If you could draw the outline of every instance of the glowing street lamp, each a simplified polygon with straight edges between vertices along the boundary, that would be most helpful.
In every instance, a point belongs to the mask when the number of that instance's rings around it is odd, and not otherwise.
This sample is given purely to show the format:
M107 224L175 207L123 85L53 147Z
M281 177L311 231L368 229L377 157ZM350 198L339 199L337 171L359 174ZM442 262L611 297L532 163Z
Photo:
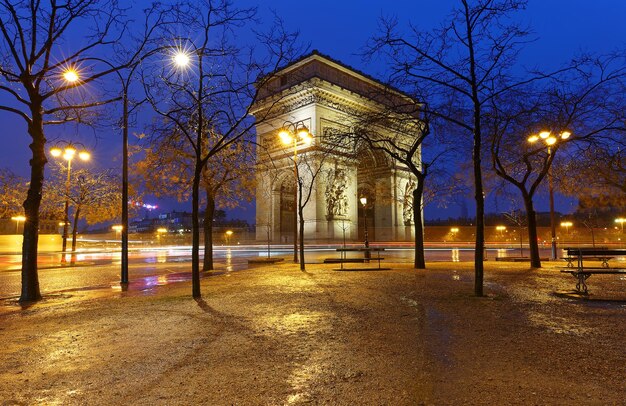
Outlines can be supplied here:
M124 227L121 225L116 225L112 226L112 231L113 229L116 233L116 238L118 238L120 234Z
M191 61L190 57L188 53L181 49L180 49L176 51L172 57L173 62L176 66L180 68L184 68L188 66L189 65Z
M552 146L561 141L567 140L571 136L571 132L567 131L563 131L556 136L549 131L542 131L537 135L530 135L527 140L532 144L539 141L543 142L547 147L547 151L550 159L552 154ZM554 203L553 182L552 167L551 162L548 169L549 191L550 217L551 233L551 259L556 261L557 257L556 234Z
M230 241L233 234L233 231L231 230L227 230L225 233L226 237L226 241L227 245L230 245Z
M156 229L157 237L157 239L160 246L161 243L161 238L162 234L166 233L168 232L167 228L161 227L160 227Z
M560 225L561 227L565 227L566 229L567 234L569 235L569 227L573 226L573 223L568 221L564 222L561 222Z
M496 226L496 230L499 231L501 236L502 236L504 231L506 230L506 226L505 226L499 225L501 226Z
M617 223L621 225L621 232L623 235L624 231L624 223L626 223L626 218L616 218L615 221L615 223Z
M16 234L19 234L19 226L20 222L23 222L27 219L25 218L27 217L19 215L21 216L14 216L10 218L15 221L16 221Z
M68 68L68 69L64 71L62 75L65 81L66 81L70 83L74 83L78 81L79 80L79 76L78 71L74 68Z
M64 211L63 231L62 240L62 252L61 263L66 263L65 253L67 246L67 240L69 228L69 198L70 192L71 172L72 162L77 155L77 150L73 143L64 143L63 147L59 146L56 146L50 149L50 153L53 157L66 160L67 162L66 191L66 195ZM83 161L88 161L90 158L90 154L86 150L78 151L78 158Z
M285 145L293 145L294 151L294 174L296 185L294 192L294 227L293 231L294 235L294 263L298 262L298 208L297 200L298 194L299 177L297 161L298 149L298 144L299 142L307 146L311 144L313 139L312 135L306 126L303 121L294 122L286 121L278 132L278 136Z
M566 222L561 222L560 225L561 227L565 227L566 229L566 234L568 237L569 239L569 228L573 226L573 223L569 221L564 221Z

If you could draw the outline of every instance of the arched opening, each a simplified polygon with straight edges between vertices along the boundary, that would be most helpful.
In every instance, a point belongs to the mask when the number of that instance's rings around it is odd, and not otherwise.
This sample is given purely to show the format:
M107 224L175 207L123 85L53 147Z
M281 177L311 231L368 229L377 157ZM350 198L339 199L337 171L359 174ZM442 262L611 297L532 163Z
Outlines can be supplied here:
M294 179L287 177L285 177L279 187L279 230L281 243L293 243L294 239L294 232L296 221L296 184Z
M380 214L377 209L380 203L384 201L386 197L381 195L381 179L388 178L390 171L387 159L381 151L373 151L364 145L357 149L357 155L359 158L357 169L357 220L358 228L357 235L359 241L364 241L366 228L369 242L376 240L380 230L377 230ZM366 199L366 205L361 204L361 197Z

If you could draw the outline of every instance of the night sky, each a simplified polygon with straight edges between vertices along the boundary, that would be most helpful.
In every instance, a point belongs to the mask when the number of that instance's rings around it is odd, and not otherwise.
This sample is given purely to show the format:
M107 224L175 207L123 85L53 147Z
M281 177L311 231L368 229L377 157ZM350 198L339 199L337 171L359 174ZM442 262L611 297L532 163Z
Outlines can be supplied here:
M288 29L300 31L302 41L319 51L373 76L385 79L384 66L377 64L365 64L358 53L376 31L379 16L397 16L402 27L411 22L416 26L427 30L437 25L446 17L456 0L339 1L323 0L308 2L295 2L291 0L272 0L259 5L261 20L271 24L270 7L285 20ZM564 63L581 51L604 53L626 46L626 0L530 0L527 10L518 14L520 21L528 25L538 40L527 45L521 54L520 64L527 67L553 68ZM9 113L0 110L0 126L5 144L0 151L0 166L6 167L23 176L28 176L29 140L24 123ZM47 131L47 138L79 139L93 149L93 166L120 168L121 135L114 130L99 134L100 140L96 141L93 134L76 134L74 129L52 128ZM459 215L458 208L452 207L446 211L427 209L427 217L446 217ZM573 209L572 202L560 198L556 210L569 211ZM254 207L236 215L254 223ZM234 0L235 5L248 6L256 2ZM159 202L161 209L174 208L171 203ZM540 211L548 209L540 200L536 208ZM131 132L141 132L142 128L132 128ZM177 209L191 209L179 205Z

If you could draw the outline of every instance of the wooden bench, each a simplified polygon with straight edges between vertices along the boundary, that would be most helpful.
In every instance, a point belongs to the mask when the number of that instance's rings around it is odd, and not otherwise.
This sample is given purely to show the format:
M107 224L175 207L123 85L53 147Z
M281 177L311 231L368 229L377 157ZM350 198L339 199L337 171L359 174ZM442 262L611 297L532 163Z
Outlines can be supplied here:
M585 256L585 259L600 261L602 262L601 266L604 268L609 268L609 260L613 259L613 256L602 255L596 256L589 256L585 254L590 251L599 252L604 252L608 250L608 247L578 248L569 248L563 248L566 252L566 256L562 259L567 262L567 267L570 268L574 267L574 261L578 261L578 252L583 252Z
M356 248L337 248L336 250L341 253L341 258L335 259L328 259L323 262L332 262L341 264L341 269L343 269L343 263L360 263L369 262L373 260L378 262L378 269L381 269L381 262L384 258L380 257L380 252L384 251L384 248L376 247L360 247ZM346 258L345 255L348 252L364 252L364 258ZM376 251L377 256L371 259L371 253Z
M626 250L622 249L609 249L587 248L566 248L568 256L575 257L577 264L576 269L569 269L561 270L561 272L570 274L577 279L576 292L587 295L588 289L586 281L591 275L626 274L626 269L608 269L608 261L613 258L619 256L626 256ZM584 267L584 260L597 260L599 258L603 261L602 268Z

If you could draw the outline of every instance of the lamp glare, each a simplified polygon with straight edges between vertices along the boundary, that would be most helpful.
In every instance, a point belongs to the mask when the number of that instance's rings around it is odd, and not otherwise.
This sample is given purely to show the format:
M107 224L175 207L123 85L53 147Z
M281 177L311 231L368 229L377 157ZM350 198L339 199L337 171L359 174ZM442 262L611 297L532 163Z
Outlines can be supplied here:
M190 59L188 54L182 51L178 51L174 56L173 59L175 64L179 67L185 67L189 65Z
M290 144L293 142L293 138L290 133L290 132L285 129L281 129L279 132L279 136L281 140L284 144Z
M66 70L63 74L64 79L68 82L72 83L78 81L79 77L78 73L75 69L71 68Z

